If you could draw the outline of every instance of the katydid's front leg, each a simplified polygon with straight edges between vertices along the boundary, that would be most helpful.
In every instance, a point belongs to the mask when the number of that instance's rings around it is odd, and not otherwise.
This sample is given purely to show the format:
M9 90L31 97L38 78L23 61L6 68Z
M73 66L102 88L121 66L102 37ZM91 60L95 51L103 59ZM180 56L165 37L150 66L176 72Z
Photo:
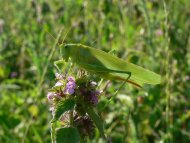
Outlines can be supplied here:
M63 64L64 66L64 60L57 60L59 61L55 61L54 64L55 67L60 73L61 71L59 67L58 64Z
M63 67L63 65L67 64L65 62L65 60L61 59L63 60L59 60L54 62L54 66L55 66L59 73L63 72L63 68L61 70L58 65L61 64L62 66ZM70 60L68 63L69 66L68 69L65 69L65 73L67 74L71 71L70 70L73 66L72 62Z

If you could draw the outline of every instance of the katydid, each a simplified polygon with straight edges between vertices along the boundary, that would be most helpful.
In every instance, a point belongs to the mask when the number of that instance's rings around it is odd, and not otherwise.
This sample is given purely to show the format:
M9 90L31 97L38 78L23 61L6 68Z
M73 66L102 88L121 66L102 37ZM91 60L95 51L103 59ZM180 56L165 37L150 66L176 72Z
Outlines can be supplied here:
M120 80L124 81L127 80L127 82L139 87L140 87L144 84L159 84L161 81L161 76L153 72L136 65L129 62L127 62L117 57L98 49L93 48L85 45L79 44L65 44L60 48L63 59L67 62L70 57L72 61L72 62L79 66L80 67L92 73L94 73L102 77L103 78L113 80Z

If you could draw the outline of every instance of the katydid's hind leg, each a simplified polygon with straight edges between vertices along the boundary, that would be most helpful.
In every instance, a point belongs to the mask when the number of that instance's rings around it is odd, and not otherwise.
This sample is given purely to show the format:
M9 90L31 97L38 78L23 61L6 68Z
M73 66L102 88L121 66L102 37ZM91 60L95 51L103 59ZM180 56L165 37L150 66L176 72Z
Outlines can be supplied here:
M131 72L127 72L125 73L129 75L125 80L114 94L106 103L103 108L104 110L106 106L116 97L118 93L123 87L130 78L131 76Z
M118 94L119 90L121 90L126 83L130 78L131 76L131 72L127 72L125 73L129 75L121 85L111 98L112 99L113 98Z
M131 76L131 72L126 72L126 74L130 75L126 78L125 82L126 81L125 83L129 80Z
M55 61L54 64L55 68L60 72L61 71L58 65L59 64L63 64L65 62L62 60L57 60L59 61Z

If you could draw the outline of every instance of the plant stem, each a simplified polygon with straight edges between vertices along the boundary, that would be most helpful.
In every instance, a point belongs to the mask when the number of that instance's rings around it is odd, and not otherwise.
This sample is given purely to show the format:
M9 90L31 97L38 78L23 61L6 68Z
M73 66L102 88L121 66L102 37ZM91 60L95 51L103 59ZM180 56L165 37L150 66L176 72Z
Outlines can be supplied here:
M165 108L166 116L166 143L173 142L172 139L172 133L170 136L170 129L172 125L172 121L170 119L172 111L171 107L170 106L170 81L171 77L170 74L171 76L170 65L170 46L169 48L170 43L170 39L168 31L169 31L169 22L168 15L169 13L165 0L163 0L163 4L165 17L165 28L164 26L165 33L166 45L165 49L166 57L165 69L166 71L165 80L167 81L166 84L165 93L166 91L166 110Z
M151 21L149 13L146 5L146 1L144 0L140 0L140 4L144 13L144 16L147 24L148 34L148 44L153 48L154 48L153 41L152 37L153 39L154 35L153 37L153 30Z
M70 113L70 118L69 116L70 120L70 126L73 126L74 121L73 114L73 110L71 110Z
M51 139L52 143L55 143L55 123L51 123Z

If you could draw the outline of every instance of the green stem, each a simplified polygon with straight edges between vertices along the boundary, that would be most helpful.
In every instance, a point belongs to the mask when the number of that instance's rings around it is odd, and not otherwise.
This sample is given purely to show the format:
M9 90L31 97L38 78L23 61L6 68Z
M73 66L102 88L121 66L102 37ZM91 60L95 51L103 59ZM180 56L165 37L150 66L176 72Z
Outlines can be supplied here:
M73 110L71 110L70 113L70 126L73 126L74 124L73 125L74 121L73 114Z
M52 143L55 143L55 123L51 123L51 137Z
M164 26L165 33L166 45L165 49L166 57L165 67L166 71L165 79L170 81L171 77L170 76L170 48L169 46L170 42L170 38L168 33L169 25L169 21L168 16L169 12L167 8L167 6L165 0L163 0L163 4L165 16L165 28ZM172 140L172 134L170 137L170 129L172 125L172 121L170 121L170 113L172 113L172 110L170 106L170 82L166 82L165 91L166 89L166 110L165 108L166 116L166 133L167 137L166 139L166 143L172 142L173 138Z
M153 46L153 38L152 40L153 36L153 30L151 21L149 13L146 5L146 1L144 0L140 0L140 3L142 7L144 14L145 19L147 24L148 34L148 43L153 49L154 44Z

